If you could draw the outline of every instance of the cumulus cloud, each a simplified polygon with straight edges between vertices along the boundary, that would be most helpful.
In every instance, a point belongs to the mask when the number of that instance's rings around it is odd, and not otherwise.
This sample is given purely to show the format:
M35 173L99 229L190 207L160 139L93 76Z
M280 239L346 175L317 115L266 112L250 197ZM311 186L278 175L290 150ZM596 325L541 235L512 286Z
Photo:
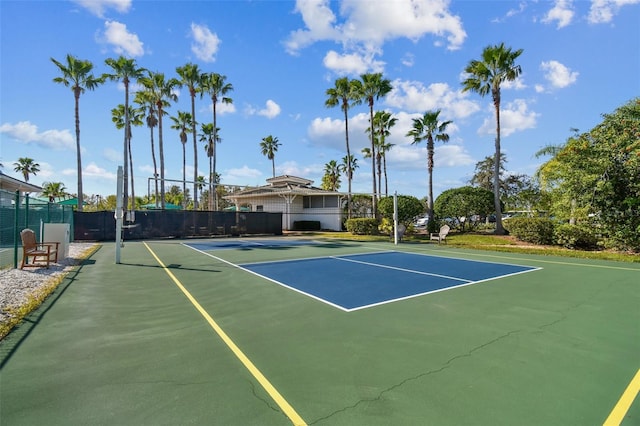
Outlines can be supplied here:
M270 119L274 118L280 114L281 110L280 106L272 99L267 100L264 108L259 109L250 105L245 108L245 113L249 115L258 115L266 117Z
M71 0L75 3L83 7L89 11L89 12L98 17L103 18L105 13L109 9L113 9L120 13L127 13L130 9L132 4L132 0Z
M540 114L534 112L529 110L525 100L517 99L501 108L500 112L501 136L508 136L518 131L522 131L528 129L535 128L537 124L537 118ZM492 115L485 119L482 126L478 131L478 134L490 135L495 133L495 125L496 127L495 117ZM493 113L493 104L490 109Z
M573 0L556 0L554 7L546 14L542 20L543 23L550 23L557 22L557 28L559 29L569 25L572 21L575 13L573 9Z
M348 71L356 68L361 71L365 64L372 70L379 70L383 64L372 59L382 52L381 48L386 41L401 38L406 38L416 41L428 34L436 37L434 44L439 45L445 41L449 50L458 50L466 38L460 17L451 13L448 0L403 0L376 2L373 8L371 2L356 0L341 0L338 17L331 8L332 3L328 0L297 0L295 10L302 18L306 28L292 31L284 42L287 52L294 54L317 41L333 41L342 45L344 53L329 52L325 58L325 65L331 69Z
M214 62L217 51L221 42L217 35L211 32L207 26L191 23L191 35L194 40L191 46L191 50L196 56L196 57L204 62Z
M96 163L92 162L83 168L82 174L83 178L98 179L106 179L114 182L117 178L117 174L109 171L99 166ZM77 168L69 168L62 171L62 175L67 176L77 176Z
M337 74L344 75L359 75L369 71L374 72L382 72L384 67L384 62L375 60L374 57L374 52L360 53L357 52L340 54L332 50L325 55L323 62L325 67L333 71Z
M611 22L614 15L618 13L621 7L627 5L640 4L640 0L592 0L588 17L588 21L594 24Z
M541 62L540 68L544 73L544 77L549 83L552 88L564 88L575 83L579 74L580 73L573 71L558 61L552 60L551 61Z
M262 173L256 169L250 168L245 165L240 168L233 168L225 170L223 174L225 183L233 184L233 182L246 182L251 179L255 179L261 177Z
M104 25L105 29L101 36L101 41L112 46L115 53L125 55L132 57L138 57L144 55L143 43L139 40L138 35L128 32L126 25L116 21L106 21Z
M69 130L48 130L41 132L38 131L38 127L28 121L23 121L13 124L9 123L5 123L0 126L0 133L3 133L16 140L26 144L32 143L45 148L50 148L58 150L75 150L76 146L74 138Z
M446 83L433 83L426 87L422 82L412 81L406 81L397 79L392 82L393 89L385 98L385 104L394 107L412 112L418 112L422 113L429 110L434 110L438 109L442 110L442 115L446 116L450 119L467 117L480 109L477 103L468 99L469 94L453 89Z

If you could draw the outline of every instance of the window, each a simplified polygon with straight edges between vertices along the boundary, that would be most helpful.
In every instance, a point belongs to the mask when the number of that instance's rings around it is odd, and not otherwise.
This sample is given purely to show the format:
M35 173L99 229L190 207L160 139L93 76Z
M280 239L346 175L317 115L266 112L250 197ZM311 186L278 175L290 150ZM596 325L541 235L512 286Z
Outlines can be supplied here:
M262 212L264 211L263 206L264 205L257 205L256 208L256 212Z
M339 196L303 196L303 208L334 208L339 206Z

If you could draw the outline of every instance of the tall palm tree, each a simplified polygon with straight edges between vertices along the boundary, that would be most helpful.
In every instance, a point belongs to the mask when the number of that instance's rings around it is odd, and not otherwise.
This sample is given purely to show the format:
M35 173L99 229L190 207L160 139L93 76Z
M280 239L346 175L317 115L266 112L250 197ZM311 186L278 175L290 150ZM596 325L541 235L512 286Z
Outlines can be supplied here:
M159 206L158 170L156 157L155 153L154 134L153 130L158 124L156 105L151 93L148 89L137 91L134 100L144 111L146 124L150 131L150 139L152 159L154 170L154 178L155 188L154 197L156 208ZM167 101L165 106L169 106Z
M205 150L209 159L209 180L208 178L209 186L209 197L208 202L209 210L218 210L217 201L217 191L214 191L215 177L218 173L214 173L214 154L215 150L214 137L217 138L215 143L220 143L221 139L219 133L220 129L218 128L214 132L213 123L203 123L201 127L200 141L204 143Z
M198 66L192 63L188 63L181 67L177 67L176 71L180 77L179 84L181 86L187 86L191 100L191 112L192 122L190 126L193 144L194 156L194 210L198 210L198 199L197 184L196 184L198 173L198 150L196 140L196 126L195 103L195 97L201 87L203 76Z
M348 179L353 179L353 174L355 170L359 167L357 163L357 158L353 155L348 156L344 156L340 165L339 165L341 173L345 173Z
M80 127L79 104L80 95L87 90L93 90L103 83L103 78L92 75L93 66L92 62L87 60L81 60L69 54L66 57L66 65L52 58L49 59L57 66L62 75L53 79L55 83L63 84L66 87L70 87L74 95L75 107L75 123L76 143L77 165L77 211L83 211L83 194L82 171L80 136Z
M39 163L37 163L31 158L26 157L20 157L17 162L14 163L14 171L22 173L22 174L26 183L29 181L29 175L36 175L40 171L40 167Z
M275 153L277 152L278 148L281 144L279 142L277 137L274 138L271 134L268 136L263 138L260 144L261 151L262 155L265 155L268 159L272 161L272 174L275 178Z
M188 138L187 134L192 132L191 126L193 121L190 113L178 111L178 117L172 116L170 117L174 124L170 128L178 130L183 153L183 189L182 191L185 196L183 200L185 210L187 201L186 196L186 143ZM194 208L195 210L195 203Z
M382 159L385 187L385 196L388 196L388 177L387 172L386 153L390 151L395 144L387 143L386 142L379 145L378 149Z
M232 83L226 83L226 76L216 73L203 74L201 86L201 94L207 93L212 101L213 119L213 138L218 144L221 140L217 135L219 128L217 125L217 103L220 102L224 104L233 104L233 99L225 95L234 90ZM210 181L209 193L214 195L209 197L209 209L217 208L217 201L216 192L213 187L213 180L211 177L216 175L217 156L216 149L216 143L211 144L212 153L210 157L213 167L210 171ZM215 201L216 206L212 205Z
M54 202L59 199L65 196L66 192L66 188L62 182L45 182L43 185L42 195L48 197L49 202Z
M359 91L358 98L367 102L370 110L370 131L372 170L373 193L372 202L373 215L377 217L377 202L378 192L376 186L376 163L375 152L374 110L375 101L387 95L392 90L392 86L390 80L383 78L382 73L370 73L360 75L362 83Z
M500 155L500 120L501 84L505 81L514 81L521 73L521 67L515 64L516 59L522 54L523 50L519 49L514 51L502 43L498 45L490 45L483 49L481 60L471 60L465 69L468 76L462 83L464 91L473 91L483 97L490 93L494 104L496 121L496 130L494 162L494 202L496 213L496 234L501 235L505 233L502 222L502 215L500 203L499 173Z
M164 73L157 73L149 72L147 76L140 79L140 83L147 89L148 95L155 105L158 119L158 138L160 162L160 195L161 209L165 210L165 189L163 137L163 127L162 120L164 113L164 108L169 106L169 101L177 101L177 95L173 92L178 83L177 79L165 79Z
M326 94L328 97L325 102L325 107L334 107L339 105L344 114L345 126L346 158L352 158L349 141L348 110L352 106L362 103L362 99L359 95L361 91L361 82L356 79L351 80L346 77L336 79L334 88L327 89ZM348 195L347 193L348 218L351 218L351 193L353 172L350 168L352 163L347 161L346 165L348 169L346 173L348 181Z
M131 193L131 209L135 210L135 198L134 171L132 154L131 149L131 137L132 139L131 125L135 126L139 126L143 125L144 111L141 107L137 109L129 105L126 110L124 104L119 104L118 107L111 110L112 114L112 119L117 129L127 128L125 135L127 142L128 165L130 169ZM124 204L124 195L123 197L123 203L128 209L128 204Z
M131 152L130 141L131 135L129 121L130 120L129 113L129 91L131 79L137 80L144 75L145 69L137 67L135 59L129 59L121 55L118 59L108 58L104 61L114 72L103 74L102 78L106 80L117 81L122 81L125 89L125 103L123 108L124 114L124 125L118 129L124 128L123 178L123 205L128 209L128 183L129 177L128 170L129 168L128 161L131 157ZM135 199L133 185L132 183L132 196L134 200L131 208L135 209ZM133 166L130 170L133 171Z
M374 124L373 128L375 132L374 144L375 150L375 155L377 166L378 184L379 192L382 192L381 184L382 176L382 166L384 162L385 184L385 195L388 195L388 189L386 171L386 159L385 155L386 151L390 150L393 144L387 144L386 139L390 134L390 129L397 123L397 118L393 117L391 113L386 111L377 111L374 116ZM367 129L367 133L371 131L371 128Z
M330 191L337 191L340 186L340 178L341 168L339 164L335 160L331 160L325 164L324 175L322 181L322 189Z
M408 132L406 136L414 138L412 144L417 144L425 140L427 141L427 165L429 177L428 188L429 193L428 200L428 206L429 224L434 224L433 201L433 178L434 156L434 139L446 143L449 139L449 135L445 133L447 126L453 122L449 121L440 122L439 119L440 110L426 112L421 118L413 118L413 128Z

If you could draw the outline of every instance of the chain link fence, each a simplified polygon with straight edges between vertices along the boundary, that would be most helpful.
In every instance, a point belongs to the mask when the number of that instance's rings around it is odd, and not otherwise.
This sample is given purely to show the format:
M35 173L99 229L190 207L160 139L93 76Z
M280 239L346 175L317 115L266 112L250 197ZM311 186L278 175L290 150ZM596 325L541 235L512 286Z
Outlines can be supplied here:
M69 240L73 241L73 206L68 206L52 203L15 192L0 190L0 269L16 267L21 260L22 254L21 246L20 231L26 228L32 229L35 233L38 241L41 241L44 224L49 223L65 223L70 225L71 233Z

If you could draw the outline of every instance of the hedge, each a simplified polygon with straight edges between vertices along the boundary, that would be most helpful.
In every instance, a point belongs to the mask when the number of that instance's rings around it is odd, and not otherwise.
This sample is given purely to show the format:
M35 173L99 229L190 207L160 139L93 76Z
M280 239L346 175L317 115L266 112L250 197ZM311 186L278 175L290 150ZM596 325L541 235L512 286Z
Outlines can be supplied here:
M555 224L552 220L543 218L514 217L508 219L503 222L504 227L508 230L510 234L523 241L536 244L549 245L554 243L554 232Z
M346 225L347 231L353 234L358 235L378 235L378 227L379 223L377 219L371 218L354 218L346 221Z

